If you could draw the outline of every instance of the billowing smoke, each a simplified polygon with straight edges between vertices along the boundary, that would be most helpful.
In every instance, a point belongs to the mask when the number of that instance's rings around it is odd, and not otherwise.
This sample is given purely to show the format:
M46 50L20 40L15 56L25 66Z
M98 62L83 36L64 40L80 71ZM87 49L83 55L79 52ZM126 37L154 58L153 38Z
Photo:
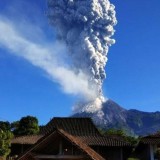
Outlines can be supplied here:
M103 82L106 77L105 68L107 60L107 54L110 46L115 43L115 39L111 39L115 31L113 28L117 22L115 15L115 7L107 0L48 0L48 10L47 15L49 19L50 24L53 26L57 33L57 39L61 41L66 44L69 55L70 61L75 73L81 72L88 75L89 88L96 90L96 97L94 97L96 103L100 104L104 99L102 91L102 86ZM84 109L88 111L94 111L94 105L86 105ZM101 107L97 107L98 109Z

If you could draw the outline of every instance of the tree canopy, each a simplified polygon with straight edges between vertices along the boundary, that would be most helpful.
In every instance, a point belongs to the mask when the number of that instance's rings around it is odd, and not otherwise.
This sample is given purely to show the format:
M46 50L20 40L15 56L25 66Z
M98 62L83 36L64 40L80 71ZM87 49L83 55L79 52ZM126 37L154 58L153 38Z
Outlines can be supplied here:
M0 121L0 156L4 157L8 155L10 152L10 148L9 150L11 139L13 136L12 132L11 131L11 124L7 121Z
M30 116L25 116L27 117L23 117L19 120L21 121L17 121L12 123L12 127L14 135L19 135L17 136L24 135L32 135L37 134L39 133L39 129L38 120L36 117Z
M9 131L11 128L11 124L7 121L0 121L0 129L4 131Z
M13 137L13 133L15 136L28 135L32 135L37 134L39 133L39 129L38 120L36 117L30 116L25 116L27 117L23 117L18 121L14 121L16 122L11 123L7 121L0 121L0 156L5 157L10 153L10 146L11 140Z
M138 142L138 138L131 136L127 135L125 131L123 130L117 129L119 130L115 129L109 129L105 131L103 131L104 136L105 135L120 136L121 137L125 140L132 144L132 145L136 145Z
M10 152L10 148L9 150L10 146L11 139L13 136L13 135L9 130L5 130L5 131L1 129L0 130L0 156L4 157L7 156Z

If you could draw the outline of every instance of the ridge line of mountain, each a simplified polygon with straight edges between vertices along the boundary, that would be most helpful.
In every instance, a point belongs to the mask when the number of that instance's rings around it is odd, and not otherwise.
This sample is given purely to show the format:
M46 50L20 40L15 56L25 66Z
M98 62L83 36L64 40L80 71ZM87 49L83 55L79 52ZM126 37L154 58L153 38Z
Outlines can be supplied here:
M158 111L154 112L150 112L140 111L136 109L130 109L128 110L122 107L117 103L110 99L103 103L103 106L101 110L103 113L103 115L101 115L101 118L98 114L98 112L92 113L83 112L72 115L74 117L88 117L92 118L93 122L95 123L98 128L104 129L106 130L112 128L116 129L120 129L125 130L128 134L133 135L145 135L154 133L158 131L160 131L160 112Z

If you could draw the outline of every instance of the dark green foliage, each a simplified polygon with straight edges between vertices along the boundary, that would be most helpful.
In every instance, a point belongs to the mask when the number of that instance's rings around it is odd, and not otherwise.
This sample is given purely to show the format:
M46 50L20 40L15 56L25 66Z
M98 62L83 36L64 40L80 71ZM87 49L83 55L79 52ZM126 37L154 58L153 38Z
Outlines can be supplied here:
M125 132L123 130L119 130L118 128L118 130L114 129L107 129L109 130L105 131L104 135L113 135L122 136L126 136Z
M15 121L11 123L11 130L14 134L15 130L17 130L19 127L19 121Z
M105 130L104 130L100 128L98 128L99 133L103 135L105 134Z
M103 133L105 134L103 135L108 135L113 136L120 137L127 141L133 145L136 145L138 142L138 138L132 136L128 136L124 130L109 129Z
M6 157L10 152L10 144L12 137L13 139L13 134L17 136L26 135L31 135L38 134L39 132L38 119L35 117L30 116L26 116L21 118L20 121L16 121L10 124L8 121L0 121L0 157Z
M155 156L156 159L159 160L160 160L160 149L159 147L156 151Z
M11 127L11 124L7 121L0 121L0 156L2 157L6 157L10 152L10 148L9 150L11 139L13 136L12 132L10 131Z
M8 130L9 131L4 131L0 129L0 156L5 157L10 153L10 148L9 150L11 139L13 136L13 134Z
M39 132L38 119L36 117L30 116L25 116L27 117L22 117L19 122L17 121L13 123L12 124L13 131L14 135L19 135L17 136L24 135L31 135L38 134Z
M11 128L11 124L7 121L0 121L0 129L4 131L9 131Z

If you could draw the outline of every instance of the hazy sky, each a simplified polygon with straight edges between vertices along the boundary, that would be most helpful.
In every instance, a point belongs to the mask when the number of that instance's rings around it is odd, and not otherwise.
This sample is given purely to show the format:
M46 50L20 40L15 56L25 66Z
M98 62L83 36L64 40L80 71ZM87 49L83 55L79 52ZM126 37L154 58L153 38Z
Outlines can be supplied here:
M69 116L72 111L72 107L76 102L77 97L64 92L64 90L58 83L53 81L44 71L25 60L22 52L27 53L26 48L23 47L24 44L32 48L43 57L41 50L48 49L58 53L62 51L57 48L61 46L58 44L54 45L55 39L55 35L54 31L48 23L45 13L47 6L45 0L5 0L0 2L0 88L0 106L1 110L0 115L0 120L7 120L11 121L18 120L23 116L30 115L36 116L42 124L48 123L49 119L55 116ZM104 83L103 89L105 96L113 100L122 106L127 109L140 109L138 110L153 112L159 110L160 104L160 20L160 0L130 0L126 1L118 0L112 0L116 8L118 23L116 27L115 26L116 32L114 37L117 43L110 48L108 56L108 62L106 68L107 77ZM17 46L16 42L21 42L22 46ZM41 59L39 59L37 66L41 65ZM27 55L30 59L34 60L32 56Z

